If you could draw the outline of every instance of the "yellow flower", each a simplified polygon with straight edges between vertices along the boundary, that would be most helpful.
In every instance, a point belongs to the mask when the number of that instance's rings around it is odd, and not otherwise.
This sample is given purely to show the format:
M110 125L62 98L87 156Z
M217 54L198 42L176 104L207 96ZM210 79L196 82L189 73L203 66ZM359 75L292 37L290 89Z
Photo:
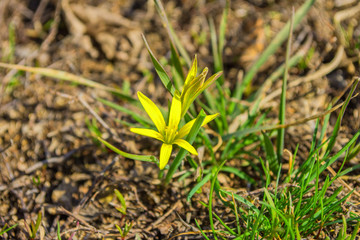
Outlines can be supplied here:
M186 78L185 82L184 87L181 93L181 100L182 104L181 113L181 117L183 117L186 113L191 104L198 96L200 94L209 86L222 75L222 72L219 72L213 75L207 80L205 81L207 73L208 73L208 68L205 68L199 76L196 76L197 72L197 59L196 54L191 68Z
M192 127L195 122L195 119L187 123L179 130L179 125L181 117L182 105L180 93L176 90L173 98L170 109L168 125L166 125L164 118L158 107L153 103L150 99L140 92L137 93L140 101L143 107L155 125L157 129L157 131L151 129L137 128L131 128L130 131L142 135L157 139L163 142L160 151L160 169L164 168L168 162L172 151L173 146L171 145L175 144L183 148L192 154L196 155L198 154L196 150L190 143L183 139L190 131ZM202 126L206 124L218 116L218 114L213 114L206 117L202 124Z

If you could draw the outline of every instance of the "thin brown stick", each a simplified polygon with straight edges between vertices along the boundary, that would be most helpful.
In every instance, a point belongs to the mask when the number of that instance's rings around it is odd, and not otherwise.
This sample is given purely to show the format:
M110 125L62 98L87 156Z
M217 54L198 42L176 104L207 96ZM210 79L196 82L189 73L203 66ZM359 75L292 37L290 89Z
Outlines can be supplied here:
M335 56L331 62L322 66L320 69L315 72L304 77L299 78L293 81L289 81L287 88L288 89L295 87L303 83L309 82L320 78L326 75L337 68L340 64L343 58L345 51L343 47L344 46L339 46ZM281 88L279 88L269 94L261 101L260 106L261 108L265 108L266 106L265 104L270 102L271 100L275 98L281 94Z
M61 164L75 153L87 147L91 146L93 145L85 145L78 148L74 149L70 151L64 155L59 157L54 157L47 159L44 160L40 162L38 162L33 165L26 170L25 171L26 174L29 174L40 168L45 165L52 164Z
M343 179L339 178L337 178L338 183L339 182L349 190L354 192L353 193L359 197L360 197L360 193L355 190L346 183ZM328 165L327 169L334 177L338 174L329 166ZM348 197L351 198L351 195ZM349 202L349 199L348 200Z
M58 207L57 208L58 213L62 213L72 217L80 222L94 231L97 229L95 227L91 225L79 215L71 212L64 208L65 207L60 206Z

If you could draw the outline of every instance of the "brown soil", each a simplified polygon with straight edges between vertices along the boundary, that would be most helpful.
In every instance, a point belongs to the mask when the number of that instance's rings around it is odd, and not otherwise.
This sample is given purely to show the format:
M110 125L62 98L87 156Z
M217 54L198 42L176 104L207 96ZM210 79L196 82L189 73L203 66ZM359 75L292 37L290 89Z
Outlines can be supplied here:
M98 145L91 136L86 122L94 119L93 110L107 125L96 123L102 132L117 133L110 141L122 150L139 154L158 154L160 144L139 136L134 136L121 121L134 122L128 115L116 111L95 100L100 97L135 110L129 103L101 90L72 84L59 80L23 72L11 71L1 68L0 76L0 227L20 223L18 227L3 236L6 239L28 239L26 225L41 212L43 217L38 238L56 239L57 222L59 222L63 239L68 239L75 231L77 239L99 239L119 236L114 223L124 226L125 222L134 222L133 227L127 239L167 239L179 233L196 231L195 218L206 229L208 222L207 211L198 201L207 201L209 186L205 186L201 194L196 194L190 203L186 201L187 192L195 185L194 175L181 182L175 180L165 189L158 178L158 167L154 164L128 160ZM142 0L127 1L67 0L0 0L0 54L2 62L57 69L83 76L111 87L126 88L126 84L130 85L129 93L136 98L136 91L141 90L156 102L167 103L168 96L157 76L141 37L143 32L155 55L162 60L168 60L170 55L168 37L153 2ZM345 30L353 29L339 62L333 64L331 70L318 71L337 57L339 47L345 45L339 40L333 20L335 14L341 11L357 8L357 1L319 0L294 32L293 52L297 51L306 44L307 39L311 36L312 57L308 60L306 68L294 67L290 72L290 81L321 72L316 78L293 87L288 91L287 122L320 113L335 96L339 95L352 78L359 75L360 14L345 19L341 24ZM247 71L251 65L289 18L293 6L297 9L302 1L288 1L266 0L252 1L232 0L229 15L224 60L226 84L232 87L240 80L241 71ZM164 7L177 34L191 56L198 54L200 68L208 66L212 72L213 60L211 50L208 19L213 18L217 27L226 1L164 1ZM305 124L287 129L285 147L292 150L300 143L298 158L300 162L306 156L314 127L314 120ZM343 146L360 127L360 98L355 98L350 104L344 117L339 139L336 148ZM252 87L256 89L284 61L285 45L261 69ZM123 194L128 205L128 214L124 218L115 208L119 204L113 197L113 189L117 189ZM248 182L235 180L224 174L219 176L223 186L248 190ZM279 99L278 95L268 99L262 109L271 109L269 114L276 120ZM360 192L358 172L352 172L346 182ZM276 81L268 91L269 95L281 87L281 81ZM215 203L224 219L228 210ZM187 234L188 239L201 239L200 234ZM351 161L348 166L359 164L360 156ZM329 134L338 116L333 114ZM246 171L251 175L253 171L247 166ZM250 186L254 190L262 186ZM203 34L206 40L199 39Z

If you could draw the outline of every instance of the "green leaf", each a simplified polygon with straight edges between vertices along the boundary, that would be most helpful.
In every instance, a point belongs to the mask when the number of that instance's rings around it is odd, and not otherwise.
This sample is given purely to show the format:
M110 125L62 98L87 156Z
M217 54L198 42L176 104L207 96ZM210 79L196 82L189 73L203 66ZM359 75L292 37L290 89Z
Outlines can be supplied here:
M221 171L226 172L232 173L238 177L247 181L253 184L256 184L256 181L252 178L249 176L244 172L236 168L227 166L223 166L221 169Z
M114 146L109 143L105 140L99 137L96 138L100 141L107 147L113 151L124 157L135 160L143 161L148 162L153 162L158 164L159 161L153 156L145 155L137 155L124 152L120 150Z
M59 240L63 240L61 239L60 228L60 224L58 220L57 225L57 239Z
M262 134L264 138L264 139L263 143L266 155L266 160L268 161L269 165L271 171L275 174L278 172L279 166L280 164L276 154L275 153L272 143L268 135L263 131L262 130Z
M7 229L7 224L3 225L5 226L0 230L0 236L6 233L17 226L19 224L17 223L12 226L8 228Z
M128 223L125 224L124 235L125 236L128 234L131 229L133 225L133 223L132 221L129 225Z
M203 179L192 188L187 197L187 201L189 202L192 197L203 185L209 181L211 177L211 173L208 173Z
M360 221L358 221L356 225L350 238L350 240L355 240L356 236L358 236L358 233L360 225Z
M191 144L193 143L197 135L206 116L204 110L201 110L194 123L189 133L186 138L186 141ZM173 175L176 171L180 165L181 162L186 155L188 151L182 148L181 148L173 161L170 166L170 168L166 176L165 183L168 184L172 178Z
M125 113L129 115L135 120L141 124L146 127L150 126L154 126L154 124L145 117L142 116L134 112L127 108L123 107L118 104L112 102L101 98L97 98L97 100L110 107L121 112Z
M276 218L277 220L277 215L275 210L276 208L276 207L272 198L270 194L266 188L264 188L264 191L267 201L271 207L270 211L272 216L273 222Z
M190 67L191 63L191 61L189 55L184 47L181 43L174 31L167 18L165 10L160 0L154 0L155 4L155 6L161 18L162 22L166 29L171 42L172 42L172 45L176 46L179 51L184 59L188 67Z
M287 79L288 77L289 62L291 49L291 45L292 35L294 24L294 14L292 14L292 16L290 20L290 25L289 34L286 51L285 68L282 84L282 89L280 101L279 114L279 122L281 125L286 123L285 122L286 102ZM279 130L278 128L277 140L276 145L277 143L277 156L279 164L281 164L282 157L284 146L285 130L284 128L280 128Z
M234 197L235 199L241 203L246 205L247 206L257 214L260 214L260 211L256 206L246 199L237 194L221 189L220 188L220 192L228 195L231 197L232 197L232 194L234 194Z
M359 78L356 80L355 80L354 84L353 84L349 94L348 95L341 109L335 125L334 128L330 141L327 147L326 152L330 152L332 149L334 145L340 129L342 119L345 112L346 107L347 107L356 88L360 80Z
M115 225L116 227L122 237L124 236L123 233L122 229L116 224Z
M115 208L124 215L126 215L126 209L127 209L125 200L122 194L116 189L115 188L114 192L121 204L121 208Z
M35 233L34 231L35 235L37 231L38 230L41 223L42 217L42 213L39 211L36 222L35 227Z
M171 54L172 70L174 78L174 81L176 89L180 90L180 86L182 86L184 82L185 78L182 66L180 60L180 58L177 52L175 47L170 40Z
M333 156L332 157L327 159L324 164L320 167L320 173L324 171L327 167L334 163L353 143L353 142L357 140L357 139L360 135L360 131L358 131L349 141L342 149ZM311 177L311 179L314 179L314 173Z
M195 221L195 222L202 235L206 240L210 240L204 232L200 226L196 218Z
M175 89L170 79L170 78L163 67L160 63L155 57L152 51L151 50L149 45L144 35L142 35L145 45L148 51L154 66L156 71L157 72L160 79L165 87L170 93L173 96L175 92Z

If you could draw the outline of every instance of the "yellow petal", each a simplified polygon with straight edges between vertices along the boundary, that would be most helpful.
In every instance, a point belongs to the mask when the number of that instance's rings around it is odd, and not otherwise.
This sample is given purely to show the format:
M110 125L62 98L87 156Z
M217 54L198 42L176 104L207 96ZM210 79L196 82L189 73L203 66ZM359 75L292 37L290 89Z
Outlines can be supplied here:
M183 148L192 154L197 155L198 155L198 154L196 150L190 143L183 139L176 139L174 142L174 144L178 144L177 145Z
M179 139L185 137L190 131L192 127L196 120L197 119L194 119L187 123L180 129L176 138ZM201 126L203 126L207 124L209 122L216 118L219 114L220 113L216 113L216 114L206 116Z
M203 85L204 85L205 79L208 72L208 68L205 68L202 73L198 76L192 79L184 88L181 95L182 109L181 113L181 117L183 117L192 103L201 92L199 91L201 90Z
M222 72L219 72L211 76L208 80L204 81L206 77L207 73L207 68L205 73L204 74L205 68L203 72L200 76L199 74L199 77L202 76L202 81L201 86L200 86L194 90L190 91L192 92L191 98L192 96L192 101L193 101L207 88L214 82L222 75Z
M160 133L163 133L166 126L163 116L160 111L158 107L147 97L142 93L138 91L138 93L137 91L138 97L143 107L153 122Z
M159 165L160 170L164 169L164 168L168 162L172 151L172 145L170 144L164 144L166 143L162 144L160 151L160 167Z
M180 121L181 113L181 104L180 95L178 91L175 91L175 93L173 97L170 111L169 122L168 126L169 128L174 130L175 133L178 129L178 126Z
M158 132L154 130L150 129L138 128L131 128L130 131L137 134L153 138L157 139L163 142L164 142L163 136Z
M202 87L201 91L205 90L206 88L219 78L222 74L222 72L219 72L213 75L207 80L205 82L203 86Z
M195 57L193 61L192 67L191 67L190 71L189 71L185 81L184 87L185 89L186 85L190 82L191 78L192 80L195 76L196 78L197 70L197 57L195 54Z

